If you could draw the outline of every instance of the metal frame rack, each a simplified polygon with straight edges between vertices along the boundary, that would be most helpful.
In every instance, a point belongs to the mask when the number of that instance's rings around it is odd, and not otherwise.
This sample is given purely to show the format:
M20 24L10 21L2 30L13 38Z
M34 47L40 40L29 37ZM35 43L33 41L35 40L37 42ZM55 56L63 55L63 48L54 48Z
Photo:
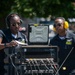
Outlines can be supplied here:
M41 45L30 45L28 46L21 46L17 51L14 47L14 53L12 50L11 53L8 58L7 60L6 58L7 63L6 61L5 66L8 66L8 68L6 68L8 72L8 73L4 75L14 75L12 74L17 75L55 75L55 74L57 71L59 66L58 65L58 54L59 48L56 46ZM6 53L7 54L10 52ZM12 64L9 64L10 63Z

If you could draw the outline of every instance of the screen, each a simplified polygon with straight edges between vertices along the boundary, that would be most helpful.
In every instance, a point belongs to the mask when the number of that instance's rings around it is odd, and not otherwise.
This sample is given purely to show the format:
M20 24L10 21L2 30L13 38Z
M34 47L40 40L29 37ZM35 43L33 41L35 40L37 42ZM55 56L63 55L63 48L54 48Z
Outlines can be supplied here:
M28 32L28 40L29 44L48 44L48 35L49 29L48 25L46 26L39 26L29 25L28 30L29 34Z

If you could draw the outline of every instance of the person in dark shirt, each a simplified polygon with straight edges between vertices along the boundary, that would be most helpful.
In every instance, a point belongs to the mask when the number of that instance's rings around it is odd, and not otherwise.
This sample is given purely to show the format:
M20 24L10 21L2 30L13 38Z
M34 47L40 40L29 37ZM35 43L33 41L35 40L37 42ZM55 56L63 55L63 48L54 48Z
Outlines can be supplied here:
M18 41L22 42L21 41L25 43L27 43L27 40L26 35L20 32L19 33L19 29L22 23L22 21L19 15L15 13L12 13L8 15L6 19L6 23L8 26L8 28L6 29L0 30L0 75L4 75L5 72L4 67L4 62L5 54L4 49L7 48L5 47L12 48L18 45L18 42L17 41ZM17 40L16 42L15 40L16 40Z
M56 33L56 37L55 35L50 41L50 45L54 45L53 46L55 45L59 47L58 55L59 59L58 65L59 63L59 70L58 68L59 75L69 75L72 70L75 69L75 64L74 66L75 62L75 34L72 33L69 29L69 25L67 21L64 21L66 20L62 17L57 17L54 22L54 29Z

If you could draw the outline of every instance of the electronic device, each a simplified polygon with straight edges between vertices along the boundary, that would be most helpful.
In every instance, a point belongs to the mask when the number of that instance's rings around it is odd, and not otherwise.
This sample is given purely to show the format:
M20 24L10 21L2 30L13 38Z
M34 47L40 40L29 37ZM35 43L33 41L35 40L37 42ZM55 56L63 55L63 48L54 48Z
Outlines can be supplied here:
M58 54L59 48L57 46L53 46L43 45L30 45L28 46L22 46L20 52L22 57L23 56L25 58L53 58L54 60L54 62L58 62Z
M7 70L7 74L14 75L12 74L16 75L17 72L19 75L38 75L36 74L41 75L55 75L58 69L58 54L59 48L56 46L41 45L32 45L24 46L23 44L19 50L13 49L15 48L11 49L11 51L10 53L8 48L8 50L4 50L9 52L6 52L7 55L10 56L10 60L8 57L5 61L5 69ZM12 69L9 69L10 68Z
M49 34L49 25L41 25L29 24L28 27L28 44L31 45L47 45L48 44Z
M41 58L37 59L31 58L33 59L26 59L26 60L25 64L23 64L19 66L20 70L20 75L55 75L57 71L58 67L58 64L52 61L54 60L50 58L39 59Z

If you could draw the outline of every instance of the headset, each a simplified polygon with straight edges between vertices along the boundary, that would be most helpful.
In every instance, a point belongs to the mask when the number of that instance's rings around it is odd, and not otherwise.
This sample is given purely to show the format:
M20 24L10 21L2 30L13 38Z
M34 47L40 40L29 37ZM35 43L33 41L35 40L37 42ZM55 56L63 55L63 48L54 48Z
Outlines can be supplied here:
M63 27L64 25L65 30L69 28L69 23L65 20L66 19L62 17L58 17L54 20L59 19L60 19L64 21ZM56 31L56 28L54 26L53 30Z
M10 26L10 20L11 18L16 16L20 17L18 13L11 13L6 17L5 21L6 19L6 25L8 29ZM21 25L23 23L22 19L20 18Z

